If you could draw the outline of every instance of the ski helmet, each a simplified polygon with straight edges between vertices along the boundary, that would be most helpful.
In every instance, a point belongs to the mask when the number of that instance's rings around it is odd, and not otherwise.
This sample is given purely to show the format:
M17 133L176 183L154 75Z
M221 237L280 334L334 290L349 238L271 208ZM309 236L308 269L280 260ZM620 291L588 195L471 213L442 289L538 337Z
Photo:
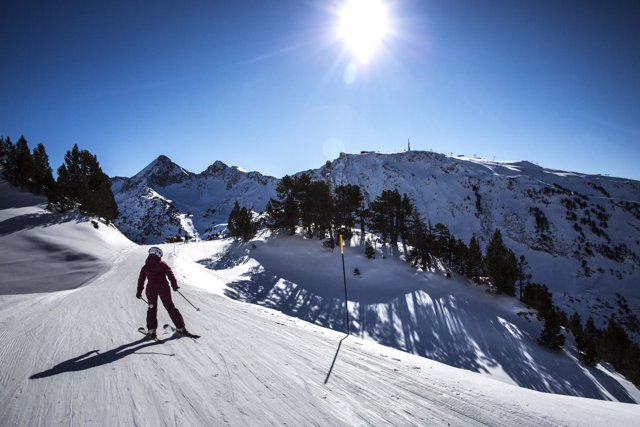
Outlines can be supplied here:
M154 246L149 249L148 253L151 254L155 255L161 258L163 255L163 254L162 250L158 247Z

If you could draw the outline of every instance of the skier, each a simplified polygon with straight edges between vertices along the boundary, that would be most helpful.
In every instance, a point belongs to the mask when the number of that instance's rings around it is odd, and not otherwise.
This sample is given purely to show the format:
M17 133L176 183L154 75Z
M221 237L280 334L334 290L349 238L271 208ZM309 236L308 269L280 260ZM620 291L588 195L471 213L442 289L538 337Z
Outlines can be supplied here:
M140 300L146 279L148 279L146 294L148 301L148 308L146 320L147 334L153 338L156 338L157 320L157 301L159 297L168 313L175 326L178 333L185 334L190 334L185 328L185 324L182 315L173 303L169 287L169 281L174 291L179 289L176 278L168 264L161 260L163 253L159 247L153 247L148 250L149 254L144 265L141 269L138 281L136 297Z

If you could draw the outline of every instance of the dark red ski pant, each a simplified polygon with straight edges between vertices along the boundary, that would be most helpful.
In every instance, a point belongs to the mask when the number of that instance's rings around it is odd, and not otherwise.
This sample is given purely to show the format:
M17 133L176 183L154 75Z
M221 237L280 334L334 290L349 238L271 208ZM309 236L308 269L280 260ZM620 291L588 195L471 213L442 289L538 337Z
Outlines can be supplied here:
M158 324L157 316L158 296L169 315L176 328L182 328L185 326L183 318L180 312L174 305L169 288L168 288L158 291L147 288L146 293L149 303L146 322L147 324L147 329L157 329Z

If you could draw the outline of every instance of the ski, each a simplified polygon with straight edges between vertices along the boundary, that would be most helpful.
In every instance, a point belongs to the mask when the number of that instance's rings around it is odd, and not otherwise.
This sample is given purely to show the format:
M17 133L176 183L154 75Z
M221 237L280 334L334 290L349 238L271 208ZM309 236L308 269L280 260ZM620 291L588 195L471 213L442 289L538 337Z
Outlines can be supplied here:
M152 336L148 334L146 329L144 327L140 327L139 329L138 327L138 332L139 332L149 338L154 340L159 343L164 343L165 341L161 339L156 336Z
M165 331L173 333L176 335L188 337L193 339L197 339L200 338L200 335L193 334L187 331L185 332L178 331L176 328L168 324L166 324L162 326L165 330Z

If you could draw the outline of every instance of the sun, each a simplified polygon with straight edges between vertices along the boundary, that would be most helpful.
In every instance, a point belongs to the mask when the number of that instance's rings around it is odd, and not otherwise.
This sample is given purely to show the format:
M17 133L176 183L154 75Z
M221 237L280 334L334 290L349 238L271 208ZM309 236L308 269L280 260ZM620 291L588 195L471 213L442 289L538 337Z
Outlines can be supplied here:
M384 40L389 31L389 22L386 5L380 0L347 0L339 13L339 24L338 28L339 36L345 43L352 52L356 59L361 63L367 63L372 57Z

